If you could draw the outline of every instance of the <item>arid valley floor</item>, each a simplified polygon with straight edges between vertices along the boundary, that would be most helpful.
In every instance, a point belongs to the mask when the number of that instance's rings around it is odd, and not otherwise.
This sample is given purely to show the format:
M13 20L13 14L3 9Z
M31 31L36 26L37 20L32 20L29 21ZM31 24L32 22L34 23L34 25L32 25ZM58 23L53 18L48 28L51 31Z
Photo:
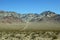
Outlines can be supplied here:
M0 23L0 40L60 40L60 28L59 23L53 23L47 22L49 23L43 22L45 23L41 22L43 23L39 23L33 22L35 23L18 23L17 24L15 23L10 24L8 23L3 24L5 23ZM43 26L43 24L44 24L44 25ZM49 25L50 25L50 26L49 27Z

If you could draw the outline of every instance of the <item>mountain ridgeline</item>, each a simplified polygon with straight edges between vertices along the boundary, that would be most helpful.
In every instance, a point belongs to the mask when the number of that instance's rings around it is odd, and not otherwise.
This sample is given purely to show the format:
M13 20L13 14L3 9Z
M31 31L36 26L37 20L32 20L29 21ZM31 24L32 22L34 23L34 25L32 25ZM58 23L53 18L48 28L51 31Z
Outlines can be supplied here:
M15 23L24 22L58 22L59 24L60 20L60 14L57 14L53 12L49 11L45 11L39 14L33 13L25 14L21 14L14 12L2 11L0 11L0 23L12 23L17 22Z

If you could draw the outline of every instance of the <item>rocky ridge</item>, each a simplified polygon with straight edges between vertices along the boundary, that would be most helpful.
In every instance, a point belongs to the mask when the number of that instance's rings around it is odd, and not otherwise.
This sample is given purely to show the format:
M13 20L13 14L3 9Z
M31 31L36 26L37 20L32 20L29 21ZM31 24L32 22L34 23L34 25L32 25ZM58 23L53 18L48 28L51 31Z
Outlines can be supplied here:
M24 14L19 14L15 12L2 11L0 11L0 22L4 22L2 23L7 22L7 23L18 22L36 22L47 21L60 22L60 14L57 14L53 12L49 11L45 11L39 14L35 13L34 15L34 13Z

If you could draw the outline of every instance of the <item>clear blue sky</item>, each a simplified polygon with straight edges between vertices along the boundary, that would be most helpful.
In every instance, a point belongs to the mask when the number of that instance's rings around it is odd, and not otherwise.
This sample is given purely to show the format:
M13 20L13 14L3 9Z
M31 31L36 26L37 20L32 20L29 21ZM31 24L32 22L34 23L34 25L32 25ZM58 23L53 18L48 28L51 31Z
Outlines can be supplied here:
M0 0L0 10L9 11L14 11L20 13L41 13L41 12L49 10L57 13L60 13L60 0Z

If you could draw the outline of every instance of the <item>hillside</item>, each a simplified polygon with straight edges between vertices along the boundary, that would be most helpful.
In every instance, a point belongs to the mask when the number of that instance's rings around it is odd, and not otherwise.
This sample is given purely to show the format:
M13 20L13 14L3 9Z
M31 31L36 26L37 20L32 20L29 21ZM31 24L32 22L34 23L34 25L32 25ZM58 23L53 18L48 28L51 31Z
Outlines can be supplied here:
M2 31L7 30L8 31L9 30L13 30L26 31L32 31L43 30L47 30L52 31L52 30L56 31L60 31L60 14L58 14L54 12L49 11L45 11L39 14L35 13L22 14L14 12L8 11L10 12L6 11L0 11L0 30L4 30Z
M19 14L15 12L2 11L0 11L0 22L4 22L2 23L6 22L7 23L20 22L37 22L46 21L59 22L60 22L60 14L57 14L53 12L49 11L45 11L39 14L35 13L36 14L32 13L24 14Z

